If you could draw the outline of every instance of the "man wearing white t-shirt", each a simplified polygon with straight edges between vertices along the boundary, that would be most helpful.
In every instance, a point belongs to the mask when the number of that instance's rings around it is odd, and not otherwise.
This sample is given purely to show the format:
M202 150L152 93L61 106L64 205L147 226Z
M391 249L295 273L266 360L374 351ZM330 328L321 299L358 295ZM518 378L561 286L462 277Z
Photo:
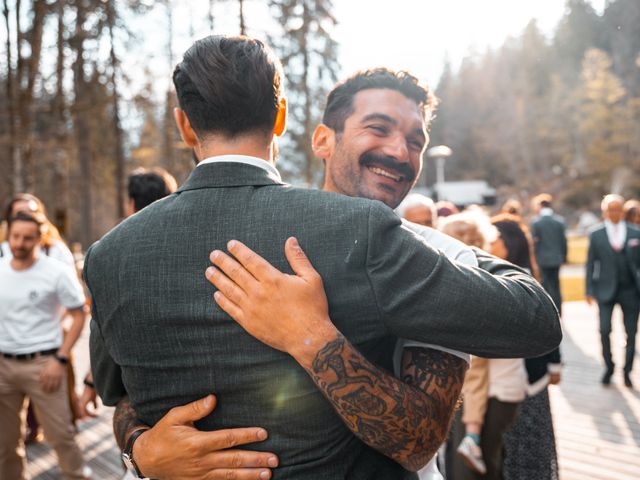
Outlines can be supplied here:
M47 438L57 453L63 475L67 479L85 479L86 475L82 454L75 440L67 394L67 372L66 365L70 351L81 333L84 323L84 293L76 276L66 265L38 252L43 219L35 214L19 213L9 220L8 236L12 257L0 258L0 382L0 479L23 480L26 460L21 431L24 427L25 397L30 397ZM63 340L61 322L66 310L74 320L68 333Z

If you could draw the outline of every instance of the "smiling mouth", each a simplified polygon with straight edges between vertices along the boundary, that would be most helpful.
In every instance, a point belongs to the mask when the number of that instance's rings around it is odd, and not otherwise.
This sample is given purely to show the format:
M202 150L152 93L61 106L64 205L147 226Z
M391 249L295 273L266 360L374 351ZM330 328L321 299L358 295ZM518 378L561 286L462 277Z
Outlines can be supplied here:
M403 176L394 174L386 170L379 167L373 166L367 166L367 169L373 173L394 180L394 181L399 183L403 180Z

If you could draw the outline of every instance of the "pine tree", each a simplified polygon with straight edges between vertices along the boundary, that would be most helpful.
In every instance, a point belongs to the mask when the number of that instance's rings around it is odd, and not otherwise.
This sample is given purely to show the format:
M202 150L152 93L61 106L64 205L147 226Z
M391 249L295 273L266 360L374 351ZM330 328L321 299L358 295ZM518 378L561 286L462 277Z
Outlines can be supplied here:
M270 5L274 12L276 20L282 25L283 34L270 40L282 61L285 71L289 111L288 137L291 144L282 149L283 161L280 165L284 173L309 185L319 185L323 170L319 161L315 160L311 147L311 137L316 124L320 121L326 95L337 79L339 68L337 61L337 45L331 36L331 31L337 22L332 13L333 6L331 0L271 0Z

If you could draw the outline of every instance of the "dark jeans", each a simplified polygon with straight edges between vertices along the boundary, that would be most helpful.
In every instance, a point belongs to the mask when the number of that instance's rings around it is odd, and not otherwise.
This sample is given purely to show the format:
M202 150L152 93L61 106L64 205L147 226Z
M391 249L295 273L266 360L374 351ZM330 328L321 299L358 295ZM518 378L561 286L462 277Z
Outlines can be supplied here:
M543 287L549 294L560 313L561 313L561 306L562 302L560 286L560 279L559 275L560 267L540 267L541 282Z
M635 342L638 324L638 316L640 312L640 301L636 289L632 286L619 289L611 302L598 302L599 307L600 329L603 359L608 370L613 372L614 366L611 351L610 337L612 320L612 313L615 305L619 304L623 313L623 319L626 335L626 351L624 371L627 373L631 372L635 353Z

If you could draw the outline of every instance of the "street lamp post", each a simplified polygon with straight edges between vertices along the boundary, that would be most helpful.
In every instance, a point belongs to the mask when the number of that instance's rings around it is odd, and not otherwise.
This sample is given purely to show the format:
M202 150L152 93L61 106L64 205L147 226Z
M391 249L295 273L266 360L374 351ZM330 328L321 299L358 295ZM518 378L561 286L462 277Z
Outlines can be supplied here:
M431 158L435 159L436 165L436 186L435 190L439 198L439 186L443 185L445 181L444 169L445 161L452 155L452 150L448 146L444 145L438 145L440 146L435 146L427 150L426 154L427 158Z

